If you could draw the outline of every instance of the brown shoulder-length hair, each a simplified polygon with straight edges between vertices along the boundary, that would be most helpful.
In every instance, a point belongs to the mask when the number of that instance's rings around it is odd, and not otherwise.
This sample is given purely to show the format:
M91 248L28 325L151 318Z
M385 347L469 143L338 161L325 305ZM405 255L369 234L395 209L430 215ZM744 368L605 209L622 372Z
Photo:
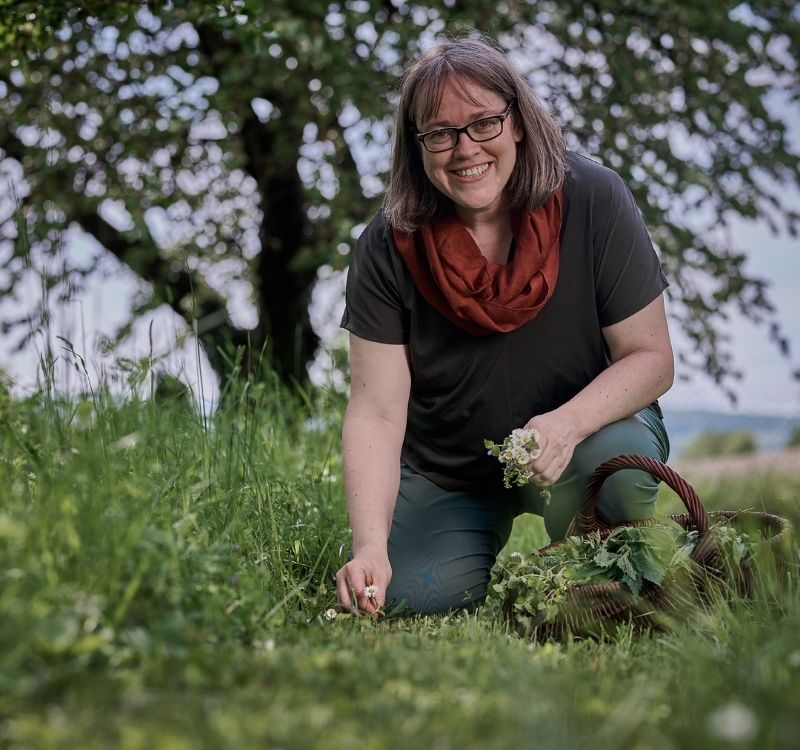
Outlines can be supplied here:
M400 84L399 101L394 120L393 151L389 186L384 197L383 210L389 224L402 231L413 232L421 226L452 212L451 201L435 188L425 174L417 134L416 122L431 119L438 110L447 78L464 79L500 95L512 105L511 116L524 135L518 144L516 164L506 187L510 208L530 211L543 204L551 193L563 185L565 170L565 142L559 125L522 75L517 71L494 41L485 36L471 36L444 41L425 53L407 69Z

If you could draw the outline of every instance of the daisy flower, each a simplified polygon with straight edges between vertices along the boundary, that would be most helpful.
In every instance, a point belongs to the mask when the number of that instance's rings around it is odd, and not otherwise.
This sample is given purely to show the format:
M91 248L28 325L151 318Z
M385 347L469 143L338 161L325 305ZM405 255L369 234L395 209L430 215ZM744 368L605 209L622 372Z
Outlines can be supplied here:
M379 589L378 585L372 584L365 587L363 591L364 596L369 599L374 599Z

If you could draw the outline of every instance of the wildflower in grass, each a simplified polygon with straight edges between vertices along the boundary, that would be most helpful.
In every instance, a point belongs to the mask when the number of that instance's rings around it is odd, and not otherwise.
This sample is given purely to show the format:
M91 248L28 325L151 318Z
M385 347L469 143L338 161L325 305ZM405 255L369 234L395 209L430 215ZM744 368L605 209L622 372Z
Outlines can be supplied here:
M708 728L713 735L725 741L732 742L741 742L753 739L758 732L758 721L753 711L747 705L734 701L714 711L708 718Z
M371 600L375 598L379 588L376 584L372 584L364 588L363 593L364 596Z
M334 620L337 616L337 612L334 608L330 608L325 611L323 615L326 620L330 621Z
M141 434L138 432L134 432L124 436L113 443L108 447L114 452L116 452L132 448L140 442L141 438Z

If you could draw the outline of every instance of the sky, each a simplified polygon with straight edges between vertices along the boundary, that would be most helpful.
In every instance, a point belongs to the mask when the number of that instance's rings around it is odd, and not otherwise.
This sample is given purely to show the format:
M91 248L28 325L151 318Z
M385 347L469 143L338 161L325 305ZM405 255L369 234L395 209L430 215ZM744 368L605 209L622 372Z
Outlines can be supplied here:
M776 309L776 315L791 345L788 358L781 354L764 326L757 326L738 314L732 316L727 327L737 368L743 372L743 379L731 384L738 395L738 404L732 404L724 393L709 378L695 375L689 382L680 379L690 374L678 366L676 382L671 390L660 400L665 408L685 408L794 416L800 416L800 382L791 375L800 368L800 239L783 234L776 236L761 222L736 221L733 229L743 247L748 248L747 271L768 280L770 295ZM675 347L685 346L685 340L674 323L670 332ZM800 206L800 195L795 205Z

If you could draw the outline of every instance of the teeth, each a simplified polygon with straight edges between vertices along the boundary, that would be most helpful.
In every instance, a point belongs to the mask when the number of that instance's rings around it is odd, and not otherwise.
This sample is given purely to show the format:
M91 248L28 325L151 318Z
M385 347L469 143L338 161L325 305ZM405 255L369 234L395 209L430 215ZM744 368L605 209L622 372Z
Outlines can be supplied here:
M484 163L483 165L466 169L458 170L454 170L456 175L464 177L477 176L484 173L488 169L489 165Z

